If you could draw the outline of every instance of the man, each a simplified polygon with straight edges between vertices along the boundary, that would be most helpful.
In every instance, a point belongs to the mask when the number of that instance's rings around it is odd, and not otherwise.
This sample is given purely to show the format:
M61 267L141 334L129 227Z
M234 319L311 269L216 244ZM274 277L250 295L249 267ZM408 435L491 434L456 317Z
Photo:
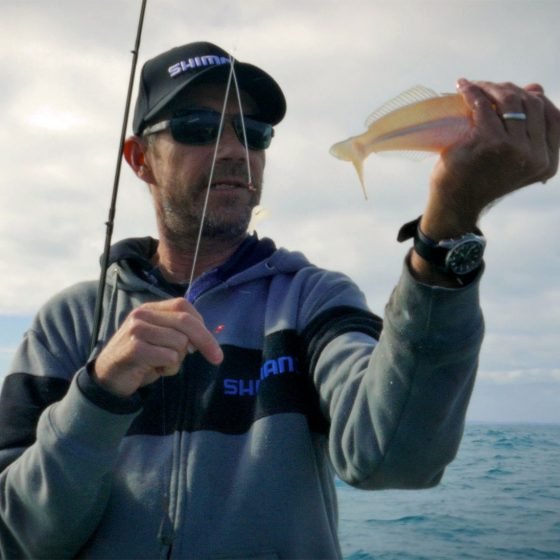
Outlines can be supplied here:
M434 169L428 200L422 219L401 229L400 239L414 238L414 244L385 312L384 323L368 310L362 292L345 276L315 268L303 257L246 234L251 212L261 196L266 147L286 110L283 93L271 77L256 67L236 61L233 75L228 54L213 44L196 42L161 54L144 65L133 125L134 135L126 141L125 158L137 176L149 186L158 218L159 242L148 238L124 241L113 246L99 344L89 356L96 282L85 282L61 292L40 311L16 355L12 371L4 383L0 413L0 549L2 557L65 558L339 558L334 473L359 488L424 488L437 484L458 447L475 374L483 327L478 298L484 240L475 225L483 209L503 195L556 174L560 136L560 115L539 87L459 81L459 92L473 111L472 136L443 154ZM235 77L228 97L225 92L230 75Z

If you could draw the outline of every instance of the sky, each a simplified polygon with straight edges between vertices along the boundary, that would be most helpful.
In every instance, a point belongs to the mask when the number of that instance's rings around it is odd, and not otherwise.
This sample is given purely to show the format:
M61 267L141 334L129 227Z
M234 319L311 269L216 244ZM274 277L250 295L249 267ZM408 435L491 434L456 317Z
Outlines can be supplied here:
M289 108L268 152L263 203L269 216L257 226L258 235L272 237L280 246L303 251L316 265L348 273L364 291L373 310L380 314L400 273L407 247L396 243L398 227L422 213L435 156L420 161L371 155L364 169L370 198L365 202L352 166L328 155L330 144L363 131L367 115L402 91L419 83L440 92L452 92L459 77L525 84L539 81L553 102L560 104L560 35L557 28L560 6L556 0L344 0L206 0L148 0L139 63L171 47L197 40L214 41L239 59L262 66L283 86ZM35 311L57 291L79 280L97 278L116 160L140 5L140 0L100 0L93 2L70 0L1 0L0 89L0 273L0 376L8 369L11 358ZM560 237L560 176L543 184L534 185L500 202L482 218L480 225L488 239L487 268L480 288L487 332L481 356L479 375L468 415L470 421L509 422L560 422L560 254L556 240ZM148 191L123 165L113 240L134 236L157 235Z

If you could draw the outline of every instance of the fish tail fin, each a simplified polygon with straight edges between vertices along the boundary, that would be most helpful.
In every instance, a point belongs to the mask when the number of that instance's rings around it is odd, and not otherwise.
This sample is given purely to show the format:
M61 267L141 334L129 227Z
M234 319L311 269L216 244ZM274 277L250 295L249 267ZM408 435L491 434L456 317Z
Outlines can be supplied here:
M358 175L363 193L366 200L368 199L367 192L364 180L363 173L363 159L356 159L351 161Z
M347 140L334 144L330 149L330 154L342 160L351 162L353 165L358 175L364 195L365 199L368 199L363 174L363 166L364 156L358 144L354 140L352 137Z

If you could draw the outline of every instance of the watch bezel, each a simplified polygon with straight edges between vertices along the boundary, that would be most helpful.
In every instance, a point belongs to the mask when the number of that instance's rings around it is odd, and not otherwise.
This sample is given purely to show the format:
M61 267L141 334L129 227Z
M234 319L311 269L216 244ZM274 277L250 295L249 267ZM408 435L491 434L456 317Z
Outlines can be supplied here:
M484 252L486 241L481 232L476 233L470 232L454 238L440 240L436 242L425 235L418 225L414 241L414 246L419 255L448 275L458 278L464 277L476 270L482 265ZM474 245L480 249L478 256L468 267L462 267L454 264L453 260L464 251L465 247Z
M437 245L448 250L445 257L444 268L453 274L459 276L463 276L471 273L480 267L483 261L484 250L486 245L486 241L484 237L473 233L467 233L459 238L440 241ZM466 255L465 250L466 248L469 252L473 249L478 249L474 256ZM462 259L457 263L457 258Z

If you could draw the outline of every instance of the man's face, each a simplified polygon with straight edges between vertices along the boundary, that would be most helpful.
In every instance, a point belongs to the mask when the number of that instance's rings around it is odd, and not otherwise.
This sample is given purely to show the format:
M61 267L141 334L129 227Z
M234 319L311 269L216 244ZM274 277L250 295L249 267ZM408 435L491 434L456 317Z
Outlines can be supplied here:
M175 141L167 129L155 135L146 155L146 160L152 170L154 181L151 189L162 233L171 243L180 245L191 239L195 239L198 234L215 151L215 144L203 145L186 145ZM247 153L232 127L231 117L240 113L235 91L232 86L226 108L223 134L220 138L204 222L203 236L208 239L235 239L246 233L253 208L260 200L265 162L264 151L249 150L248 155L251 172L252 188L248 185ZM220 84L202 84L193 88L184 100L185 106L215 110L221 114L225 95L225 86ZM257 107L250 96L241 91L242 113L248 116L255 114Z

